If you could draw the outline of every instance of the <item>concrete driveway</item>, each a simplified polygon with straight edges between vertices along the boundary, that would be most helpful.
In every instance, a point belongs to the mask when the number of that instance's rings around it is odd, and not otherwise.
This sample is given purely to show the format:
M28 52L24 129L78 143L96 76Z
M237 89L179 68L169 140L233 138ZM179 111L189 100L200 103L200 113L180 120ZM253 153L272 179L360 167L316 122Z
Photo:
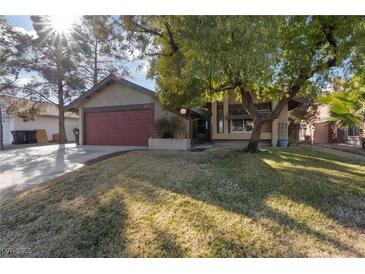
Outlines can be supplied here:
M147 148L145 147L121 146L77 146L74 144L68 144L64 145L51 145L14 149L0 152L0 191L1 197L8 192L19 191L33 185L38 184L81 167L87 162L93 159L101 157L105 155L122 151L139 150Z

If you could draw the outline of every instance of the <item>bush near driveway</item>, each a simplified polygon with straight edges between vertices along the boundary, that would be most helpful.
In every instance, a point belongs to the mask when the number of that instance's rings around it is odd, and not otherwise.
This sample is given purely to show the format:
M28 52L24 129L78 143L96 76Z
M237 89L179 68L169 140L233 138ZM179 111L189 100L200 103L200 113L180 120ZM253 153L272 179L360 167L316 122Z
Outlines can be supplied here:
M11 254L3 252L1 256L40 257L365 257L365 161L360 158L347 158L341 155L333 155L305 148L272 149L256 154L245 154L232 149L215 149L203 152L139 151L127 153L65 175L21 193L13 200L1 201L1 250L12 248L28 248L29 252L25 254Z

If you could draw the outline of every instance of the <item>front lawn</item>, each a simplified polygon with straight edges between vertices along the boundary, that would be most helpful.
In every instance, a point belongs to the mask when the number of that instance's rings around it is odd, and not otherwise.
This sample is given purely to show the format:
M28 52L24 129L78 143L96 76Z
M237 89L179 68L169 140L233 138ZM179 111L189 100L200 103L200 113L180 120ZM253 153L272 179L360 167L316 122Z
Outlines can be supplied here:
M257 155L239 153L233 149L217 149L201 152L177 152L137 151L124 154L75 171L19 194L15 200L0 201L1 224L0 231L2 256L15 256L4 252L12 248L27 248L27 253L16 256L45 257L338 257L365 257L365 160L300 148L276 149L272 148Z

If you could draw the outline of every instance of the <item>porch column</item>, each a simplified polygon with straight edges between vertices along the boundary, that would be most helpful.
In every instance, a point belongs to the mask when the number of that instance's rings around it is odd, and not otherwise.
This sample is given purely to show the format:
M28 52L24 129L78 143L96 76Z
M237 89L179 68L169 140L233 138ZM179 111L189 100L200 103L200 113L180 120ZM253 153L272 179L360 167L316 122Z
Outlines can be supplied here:
M229 122L228 118L229 114L228 108L229 110L229 92L225 92L224 95L223 112L224 110L224 134L227 134L229 131Z
M275 147L277 146L278 138L278 119L276 119L272 121L272 139L271 137L272 146ZM272 109L276 109L275 108L278 103L277 101L273 101L272 104Z

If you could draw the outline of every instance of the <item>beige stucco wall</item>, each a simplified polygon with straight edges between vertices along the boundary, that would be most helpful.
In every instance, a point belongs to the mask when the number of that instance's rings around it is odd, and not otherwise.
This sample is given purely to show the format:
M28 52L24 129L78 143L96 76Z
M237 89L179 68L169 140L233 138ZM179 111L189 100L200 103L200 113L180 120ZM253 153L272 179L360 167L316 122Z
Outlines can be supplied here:
M319 123L326 122L329 120L330 116L330 110L329 106L325 105L321 105L319 106L318 107L316 121L317 122Z
M58 117L52 116L39 116L35 118L35 120L26 121L26 122L22 119L15 115L14 116L14 130L26 130L43 129L46 131L48 140L51 141L52 139L52 134L58 133ZM80 119L74 118L65 118L65 127L67 139L69 141L76 141L73 133L73 128L78 127L78 120Z
M90 99L86 99L81 103L80 107L85 108L95 107L114 106L125 105L154 103L155 101L153 97L141 91L136 90L116 82L105 86L98 91L94 92Z
M231 91L226 93L224 97L224 133L217 133L217 102L212 102L212 114L211 118L212 132L212 140L248 140L252 134L248 132L246 133L229 132L228 113L228 106L232 104L240 104L239 99L235 93ZM265 123L262 129L261 136L260 136L262 140L272 140L272 125L269 123Z
M272 146L277 146L277 144L279 136L279 123L287 123L288 126L288 120L289 114L288 109L288 105L286 105L283 109L279 117L272 122ZM277 104L277 101L273 101L275 102L272 102L272 109L276 109L275 108Z
M187 137L190 133L189 125L189 121L177 115L168 111L164 110L160 104L157 96L149 95L142 91L134 89L128 86L124 85L120 83L113 83L106 86L101 89L93 94L90 98L85 100L79 104L79 109L80 119L79 123L80 135L80 144L83 140L83 120L84 116L83 113L83 109L88 108L95 107L118 106L124 105L143 104L147 104L154 103L154 117L155 121L160 118L165 117L178 117L184 124L186 131Z

